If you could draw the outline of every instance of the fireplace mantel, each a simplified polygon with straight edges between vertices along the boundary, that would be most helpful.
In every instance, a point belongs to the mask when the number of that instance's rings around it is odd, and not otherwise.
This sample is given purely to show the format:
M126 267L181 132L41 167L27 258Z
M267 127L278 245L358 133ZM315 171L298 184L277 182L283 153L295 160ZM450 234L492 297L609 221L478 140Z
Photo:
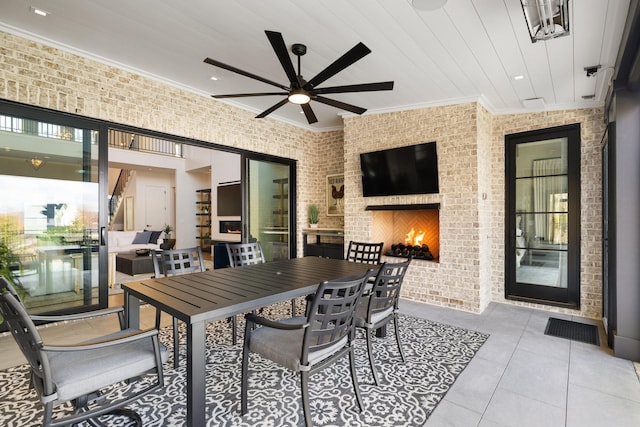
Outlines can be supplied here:
M366 206L365 211L383 211L406 210L440 210L440 203L432 203L430 204L414 204L392 205L370 205Z

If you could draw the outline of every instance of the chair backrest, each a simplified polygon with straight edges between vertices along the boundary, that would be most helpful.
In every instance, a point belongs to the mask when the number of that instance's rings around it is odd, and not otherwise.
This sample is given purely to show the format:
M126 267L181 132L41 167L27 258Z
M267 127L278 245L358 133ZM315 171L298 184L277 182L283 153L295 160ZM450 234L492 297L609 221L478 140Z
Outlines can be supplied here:
M379 264L381 260L383 246L383 242L375 243L370 243L350 241L346 257L346 260L356 262L370 264Z
M260 242L253 242L251 243L226 243L226 247L229 259L230 267L238 267L248 265L263 263L266 261L263 252Z
M33 375L39 377L38 385L45 383L49 389L43 390L37 387L39 392L44 391L45 394L50 394L55 390L51 390L52 384L50 380L49 363L46 354L42 351L43 343L42 339L34 323L17 297L13 288L4 277L0 277L0 312L6 325L12 334L21 351L31 366Z
M151 254L154 266L154 273L156 277L168 276L196 272L202 272L206 271L201 247L192 247L183 249L165 250L161 251L151 250Z
M322 352L333 346L337 349L345 346L339 346L340 342L346 343L354 337L354 314L366 282L375 270L370 270L362 276L356 279L341 281L329 281L321 283L307 307L307 322L309 326L305 328L301 358L301 364L306 365L309 360L309 356L316 352Z
M367 322L370 323L375 314L387 311L391 313L393 309L397 309L401 288L405 274L411 261L411 257L407 261L398 263L384 263L379 269L372 287L368 301L367 314Z

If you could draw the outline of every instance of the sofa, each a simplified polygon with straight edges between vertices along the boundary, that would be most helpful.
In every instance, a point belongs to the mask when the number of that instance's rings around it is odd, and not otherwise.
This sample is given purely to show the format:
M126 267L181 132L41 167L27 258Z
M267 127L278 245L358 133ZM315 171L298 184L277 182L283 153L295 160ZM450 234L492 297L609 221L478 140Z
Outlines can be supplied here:
M162 231L108 231L108 249L109 253L132 253L139 249L160 249L160 245L162 241L161 237Z
M161 237L162 231L108 231L108 278L108 284L110 288L115 286L116 270L116 257L118 253L132 253L139 249L160 249L160 245L162 241ZM154 244L154 238L157 239Z

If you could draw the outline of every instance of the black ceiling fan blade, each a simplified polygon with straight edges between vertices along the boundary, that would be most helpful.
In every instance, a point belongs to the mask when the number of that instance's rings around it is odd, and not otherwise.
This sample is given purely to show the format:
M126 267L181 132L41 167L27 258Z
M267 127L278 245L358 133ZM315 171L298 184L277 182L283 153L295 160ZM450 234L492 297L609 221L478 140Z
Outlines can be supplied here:
M212 95L213 98L225 98L244 97L267 96L284 95L288 95L288 92L265 92L263 93L254 93L232 94Z
M359 84L340 86L329 87L323 88L318 88L311 90L315 94L324 94L339 93L356 92L377 91L392 90L394 86L394 81L386 81L388 82L369 83L363 84Z
M304 89L309 90L317 86L331 77L370 53L372 52L367 46L360 42L350 50L327 67L305 84Z
M308 103L306 104L301 104L302 109L306 117L309 124L312 124L317 122L318 120L313 111L310 105Z
M298 89L301 85L300 84L299 78L296 72L290 57L285 43L281 33L272 31L264 30L271 44L273 49L276 54L291 84L292 89L295 85Z
M229 71L251 78L260 81L280 88L289 92L290 88L286 86L281 84L256 75L252 73L248 72L224 63L214 60L210 58L205 58L204 62L211 65L228 70Z
M360 115L367 111L367 109L359 107L339 101L328 98L318 96L313 98L315 101L341 109L349 111Z
M257 118L263 118L270 114L271 113L289 102L288 98L284 98L284 99L258 115L254 117Z
M311 92L315 94L326 94L339 93L356 92L379 91L392 90L395 82L391 81L384 82L370 83L349 85L329 87L323 88L314 88Z

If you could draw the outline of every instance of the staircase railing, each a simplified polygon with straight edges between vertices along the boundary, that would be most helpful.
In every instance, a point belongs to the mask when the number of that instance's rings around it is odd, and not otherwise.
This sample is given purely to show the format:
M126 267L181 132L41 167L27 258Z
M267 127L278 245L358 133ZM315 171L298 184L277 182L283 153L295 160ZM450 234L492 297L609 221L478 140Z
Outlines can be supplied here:
M126 188L128 182L131 175L131 171L127 169L122 169L120 172L110 199L109 202L109 220L110 226L117 212L122 200L122 196Z

